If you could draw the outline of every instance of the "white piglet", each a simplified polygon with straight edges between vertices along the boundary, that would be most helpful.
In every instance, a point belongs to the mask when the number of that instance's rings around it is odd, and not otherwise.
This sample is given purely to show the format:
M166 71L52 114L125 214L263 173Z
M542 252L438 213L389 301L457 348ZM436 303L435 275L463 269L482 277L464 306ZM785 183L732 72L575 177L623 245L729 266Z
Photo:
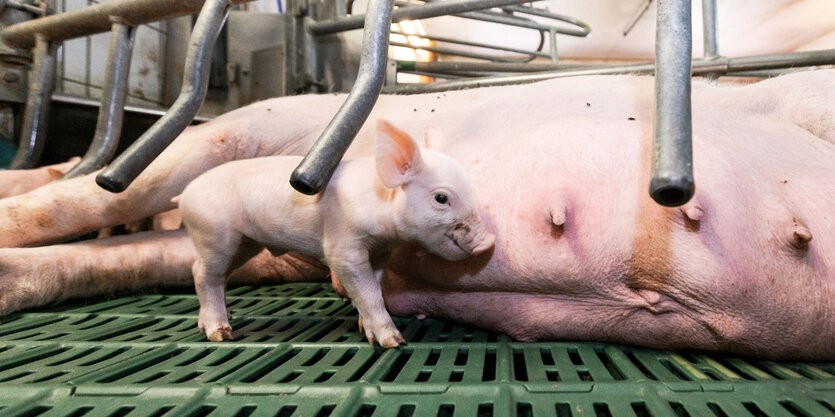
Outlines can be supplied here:
M200 308L198 326L212 342L233 338L225 304L225 280L227 274L266 247L275 255L291 251L319 258L336 274L359 312L361 325L369 342L377 341L383 348L395 347L404 341L385 308L380 285L384 265L371 260L384 259L397 244L409 241L419 243L428 251L449 260L458 260L487 251L496 239L485 228L479 216L472 186L462 167L448 156L419 147L408 135L381 120L377 127L375 158L347 159L340 164L325 190L314 196L300 194L290 187L288 178L301 159L290 156L276 156L230 162L206 172L185 188L178 201L183 220L195 244L197 256L193 271Z

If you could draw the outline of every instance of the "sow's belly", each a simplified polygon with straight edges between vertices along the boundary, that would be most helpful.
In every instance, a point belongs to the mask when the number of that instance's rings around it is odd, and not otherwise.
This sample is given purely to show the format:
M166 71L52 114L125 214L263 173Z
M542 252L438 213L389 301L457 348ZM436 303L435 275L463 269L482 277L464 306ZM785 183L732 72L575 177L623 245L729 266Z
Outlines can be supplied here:
M833 294L835 246L835 223L827 208L835 206L835 146L777 114L741 114L731 119L726 115L741 111L732 97L706 93L705 86L694 86L694 167L697 185L696 196L682 208L663 208L647 197L652 130L651 99L641 94L611 104L597 115L575 114L558 125L540 126L520 123L527 119L507 108L503 117L484 121L477 141L460 141L445 150L464 164L478 191L482 211L497 239L494 251L459 263L448 263L408 246L396 251L383 286L388 308L396 315L424 315L445 317L503 331L521 340L552 339L585 339L615 341L664 348L701 348L770 357L833 358L835 333Z

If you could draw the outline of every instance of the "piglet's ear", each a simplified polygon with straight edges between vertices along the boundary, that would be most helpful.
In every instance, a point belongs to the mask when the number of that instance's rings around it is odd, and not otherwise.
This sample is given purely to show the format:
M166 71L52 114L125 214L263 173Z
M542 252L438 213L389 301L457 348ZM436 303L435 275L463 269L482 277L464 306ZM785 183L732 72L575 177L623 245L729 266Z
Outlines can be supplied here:
M378 121L375 147L376 167L379 178L386 187L393 188L402 185L423 169L423 163L417 143L406 133L394 127L386 121Z

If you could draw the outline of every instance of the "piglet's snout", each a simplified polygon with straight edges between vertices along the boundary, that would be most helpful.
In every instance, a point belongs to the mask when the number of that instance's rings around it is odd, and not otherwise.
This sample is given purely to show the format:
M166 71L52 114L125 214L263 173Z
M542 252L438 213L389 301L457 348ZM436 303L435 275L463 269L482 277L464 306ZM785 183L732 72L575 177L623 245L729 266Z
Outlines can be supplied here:
M495 235L484 230L476 240L477 244L472 250L472 255L478 255L490 249L494 245L495 239Z
M495 241L495 236L486 230L480 221L476 221L468 224L460 224L456 226L456 230L457 240L460 246L472 255L478 255L486 251L492 247Z

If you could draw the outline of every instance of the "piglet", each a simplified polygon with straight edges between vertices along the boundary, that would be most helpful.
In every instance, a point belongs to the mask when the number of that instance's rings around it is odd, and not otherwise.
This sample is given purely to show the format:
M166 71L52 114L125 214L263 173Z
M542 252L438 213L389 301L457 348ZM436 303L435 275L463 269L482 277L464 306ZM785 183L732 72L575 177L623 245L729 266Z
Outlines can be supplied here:
M313 197L294 192L287 180L301 158L289 156L276 156L230 162L206 172L186 187L183 193L172 201L178 202L183 220L196 247L197 257L192 269L200 305L198 327L212 342L233 338L225 306L225 281L227 274L266 247L276 256L290 251L318 258L336 274L359 312L360 326L371 344L375 341L387 349L405 342L385 308L380 283L388 254L397 244L408 241L419 243L428 251L448 260L459 260L482 253L492 247L495 237L487 231L479 216L472 186L462 167L448 156L419 147L410 136L381 120L377 125L375 157L343 160L325 190Z

